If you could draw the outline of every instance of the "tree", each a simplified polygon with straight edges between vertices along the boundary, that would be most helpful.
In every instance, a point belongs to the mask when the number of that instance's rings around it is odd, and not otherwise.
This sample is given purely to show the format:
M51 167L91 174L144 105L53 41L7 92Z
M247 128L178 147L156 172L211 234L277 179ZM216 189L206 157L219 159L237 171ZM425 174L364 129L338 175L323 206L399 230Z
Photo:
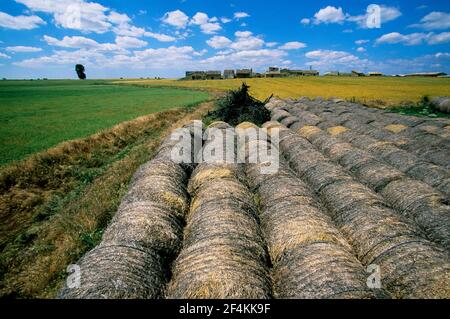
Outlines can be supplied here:
M75 69L80 80L84 80L86 79L85 68L83 65L79 64L77 64L75 68Z

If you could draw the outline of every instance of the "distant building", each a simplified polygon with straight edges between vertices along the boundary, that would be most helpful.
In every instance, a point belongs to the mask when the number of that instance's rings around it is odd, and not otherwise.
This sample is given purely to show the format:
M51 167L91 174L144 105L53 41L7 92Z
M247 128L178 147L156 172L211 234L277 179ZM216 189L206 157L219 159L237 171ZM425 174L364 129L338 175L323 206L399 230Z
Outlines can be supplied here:
M236 78L251 78L253 73L252 69L239 69L241 70L236 70Z
M237 76L236 75L234 70L225 70L224 73L223 78L226 79L233 79Z
M202 71L187 71L186 74L186 79L189 80L205 80L206 78L206 72Z
M414 73L402 75L405 77L442 77L447 75L446 73L442 72L425 72L421 73Z
M364 77L365 75L364 73L357 71L353 70L351 74L352 76L357 77Z
M380 77L384 75L383 73L379 72L370 72L369 71L368 76L373 77Z
M268 78L275 78L282 77L282 75L280 69L277 67L269 67L265 75Z
M319 76L319 71L313 70L298 70L282 69L281 72L283 76L288 77L292 77L311 76Z
M207 80L218 80L222 79L222 76L221 71L206 71L206 72L205 76Z

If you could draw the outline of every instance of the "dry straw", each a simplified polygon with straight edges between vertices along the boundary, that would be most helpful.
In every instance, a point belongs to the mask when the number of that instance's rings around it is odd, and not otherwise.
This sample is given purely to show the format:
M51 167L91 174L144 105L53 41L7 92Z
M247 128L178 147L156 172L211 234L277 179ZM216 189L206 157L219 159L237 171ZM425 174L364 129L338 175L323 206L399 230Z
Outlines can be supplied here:
M292 166L303 180L307 182L319 195L331 213L334 221L352 244L358 258L364 265L375 264L381 267L383 271L383 285L395 298L446 298L450 295L448 253L426 240L424 236L417 228L406 222L389 208L381 198L367 187L354 180L334 164L329 162L306 140L293 132L283 131L280 149L290 160ZM302 147L291 147L298 144Z
M180 250L183 232L184 218L188 204L188 197L185 189L187 180L187 174L180 165L170 162L169 154L175 142L168 139L162 145L156 158L143 166L137 171L132 179L129 190L111 223L107 228L99 246L87 254L79 261L81 286L73 288L65 286L60 293L60 298L105 298L109 299L120 298L160 298L164 296L164 289L169 277L168 269L170 264Z
M352 147L349 143L344 143L330 136L318 128L313 126L307 126L300 130L300 134L307 139L321 151L334 161L341 165L349 171L357 178L362 181L373 190L380 193L393 208L399 213L414 221L421 229L423 229L430 239L440 244L444 247L450 247L450 207L444 203L444 198L425 183L413 180L407 177L400 171L379 161L368 152Z
M370 298L386 296L383 291L371 291L366 284L366 276L363 266L354 256L351 248L342 235L333 224L329 216L323 213L323 208L310 192L305 184L300 181L283 161L277 173L269 175L261 174L261 164L247 164L247 176L259 199L261 224L269 249L269 253L273 266L272 274L275 298L282 298L323 299L328 298Z
M202 163L195 170L189 184L189 191L193 199L185 231L183 248L173 267L173 277L168 290L168 298L216 298L220 299L237 298L259 299L272 297L272 292L268 266L269 262L252 195L245 184L245 176L242 165L217 163L213 164ZM205 142L205 146L218 146L225 141L218 140ZM213 127L228 128L228 126L221 123Z

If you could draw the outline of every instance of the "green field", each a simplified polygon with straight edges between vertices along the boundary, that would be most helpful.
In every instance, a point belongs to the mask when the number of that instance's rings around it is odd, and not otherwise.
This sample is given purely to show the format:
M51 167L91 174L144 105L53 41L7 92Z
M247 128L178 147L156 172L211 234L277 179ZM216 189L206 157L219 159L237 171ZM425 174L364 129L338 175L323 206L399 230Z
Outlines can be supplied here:
M125 121L144 115L173 108L195 105L210 98L208 93L170 88L154 88L148 89L137 87L113 85L106 81L98 81L94 80L86 81L54 80L56 81L0 81L0 166L12 161L22 159L29 155L49 148L65 141L88 136Z

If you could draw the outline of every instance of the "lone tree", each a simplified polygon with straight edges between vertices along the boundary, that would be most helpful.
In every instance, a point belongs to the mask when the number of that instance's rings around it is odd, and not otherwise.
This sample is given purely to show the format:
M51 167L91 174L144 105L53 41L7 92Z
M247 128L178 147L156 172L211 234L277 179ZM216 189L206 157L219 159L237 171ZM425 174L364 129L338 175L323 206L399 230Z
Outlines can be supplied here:
M80 80L84 80L86 79L85 68L83 65L79 64L77 64L75 68L75 69Z

